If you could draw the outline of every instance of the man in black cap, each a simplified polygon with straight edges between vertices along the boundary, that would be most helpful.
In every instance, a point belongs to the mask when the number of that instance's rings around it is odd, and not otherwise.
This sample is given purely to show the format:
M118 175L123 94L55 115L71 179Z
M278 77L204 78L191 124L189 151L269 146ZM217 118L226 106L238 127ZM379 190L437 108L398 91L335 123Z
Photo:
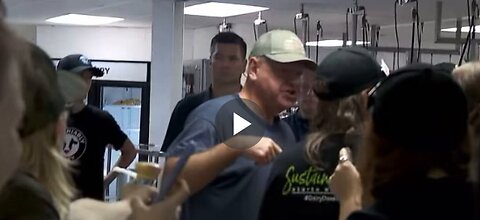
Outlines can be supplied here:
M67 56L60 60L57 66L57 69L80 75L88 86L85 91L80 91L82 95L71 103L70 116L68 120L64 146L63 151L66 157L76 162L73 176L80 197L86 197L103 200L104 196L104 188L115 178L110 172L104 179L103 173L105 148L111 144L115 150L121 150L121 155L115 166L124 168L129 166L136 156L136 149L125 133L121 129L113 117L107 112L90 105L86 105L84 101L90 88L92 77L102 77L104 73L99 68L93 67L90 60L82 54L74 54Z

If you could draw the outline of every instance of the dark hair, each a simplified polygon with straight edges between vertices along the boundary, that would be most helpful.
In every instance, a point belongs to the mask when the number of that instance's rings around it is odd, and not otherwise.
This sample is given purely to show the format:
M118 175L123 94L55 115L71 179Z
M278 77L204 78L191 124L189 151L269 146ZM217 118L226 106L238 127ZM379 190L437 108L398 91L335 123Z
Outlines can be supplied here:
M231 32L221 32L214 36L211 41L210 48L210 54L212 55L214 51L215 45L219 43L228 44L234 44L239 45L242 51L243 59L247 58L246 57L246 53L247 47L245 42L240 36L235 33Z
M367 205L377 199L384 198L388 193L393 192L398 188L404 186L408 186L421 178L426 176L429 170L433 168L439 168L449 176L458 180L465 181L468 179L468 166L470 159L470 151L472 146L472 142L470 134L466 133L464 139L458 142L454 148L440 152L417 151L407 148L382 137L374 131L374 125L371 119L366 124L363 135L363 142L360 147L358 168L361 175L362 183L364 191L363 200ZM408 157L408 162L404 159Z
M414 64L400 69L393 73L377 87L370 97L372 117L368 120L364 134L364 143L360 150L358 167L362 177L365 199L367 203L373 199L383 199L400 188L404 189L417 186L419 181L424 179L431 174L432 169L438 169L449 177L464 182L468 179L468 166L470 159L471 135L468 128L468 115L467 100L460 86L449 76L431 65L423 64Z

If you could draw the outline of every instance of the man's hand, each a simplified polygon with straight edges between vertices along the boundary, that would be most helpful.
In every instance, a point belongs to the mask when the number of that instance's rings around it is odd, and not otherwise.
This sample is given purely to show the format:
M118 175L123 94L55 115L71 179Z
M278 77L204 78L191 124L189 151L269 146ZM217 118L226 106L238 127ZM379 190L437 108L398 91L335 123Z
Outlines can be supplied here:
M136 198L140 199L143 203L147 204L151 203L153 198L158 194L158 190L155 187L151 186L135 184L127 184L122 187L121 196L121 200L129 200L135 198Z
M282 152L282 149L271 139L267 137L263 137L257 144L252 147L245 150L244 153L247 157L253 160L258 164L261 165L265 165L271 162L276 156Z

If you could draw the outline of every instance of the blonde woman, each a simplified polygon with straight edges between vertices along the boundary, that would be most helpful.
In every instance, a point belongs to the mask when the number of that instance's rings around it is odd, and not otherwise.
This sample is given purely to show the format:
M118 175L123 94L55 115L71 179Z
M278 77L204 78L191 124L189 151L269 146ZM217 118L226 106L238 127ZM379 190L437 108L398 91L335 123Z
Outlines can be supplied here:
M453 75L454 79L458 82L463 89L467 97L469 111L470 115L469 119L470 125L474 126L478 130L480 123L480 66L480 62L470 62L472 63L467 63L453 70Z
M25 218L40 219L60 219L66 215L73 194L70 177L67 171L69 164L60 153L59 144L62 140L66 116L64 112L65 102L58 88L56 78L56 72L47 55L35 46L24 48L22 52L20 75L23 99L25 104L25 112L22 123L18 131L20 135L22 152L19 170L6 186L2 193L2 202L1 211L5 217L18 218L19 215ZM39 74L45 74L44 78L39 78Z
M469 115L469 125L473 128L474 136L474 147L472 161L472 168L471 173L472 179L476 185L475 192L476 190L476 205L480 204L480 61L467 63L453 70L453 75L454 79L458 82L463 89L466 95L468 103ZM476 210L477 220L480 216L480 210Z

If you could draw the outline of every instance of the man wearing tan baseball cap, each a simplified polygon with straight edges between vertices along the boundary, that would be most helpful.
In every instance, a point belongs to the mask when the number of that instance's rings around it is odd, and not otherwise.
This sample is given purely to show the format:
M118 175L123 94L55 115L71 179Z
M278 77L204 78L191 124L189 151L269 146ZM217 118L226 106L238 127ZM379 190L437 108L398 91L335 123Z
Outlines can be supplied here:
M192 155L180 175L187 181L193 194L184 205L181 216L182 220L224 219L237 220L256 219L258 214L273 160L284 149L294 145L295 139L290 127L277 117L280 112L290 107L295 103L299 86L300 78L305 69L316 67L315 63L306 57L303 45L298 37L293 32L282 30L275 30L262 35L256 43L248 58L247 77L245 84L240 93L213 99L201 105L188 116L184 129L172 143L167 152L168 156L166 167L167 175L174 167L179 155L188 147L193 147L196 153ZM236 129L236 121L239 116L243 125L248 122L247 126Z

